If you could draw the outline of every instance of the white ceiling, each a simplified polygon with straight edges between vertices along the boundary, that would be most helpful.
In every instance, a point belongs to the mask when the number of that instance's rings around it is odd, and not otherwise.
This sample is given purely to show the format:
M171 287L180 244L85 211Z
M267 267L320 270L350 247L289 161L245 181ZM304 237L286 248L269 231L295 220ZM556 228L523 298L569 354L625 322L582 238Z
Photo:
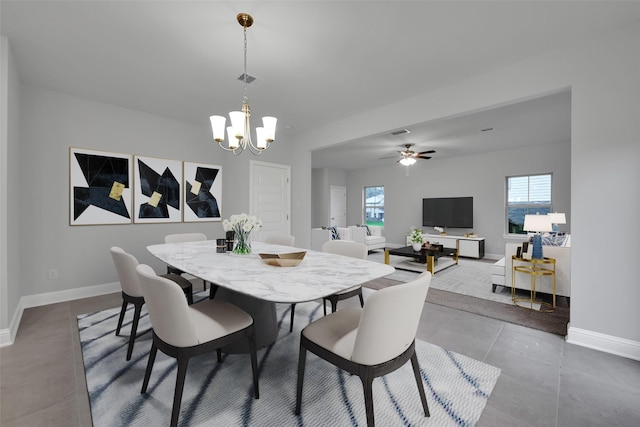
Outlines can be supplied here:
M279 119L277 132L302 133L366 109L372 109L502 67L507 64L640 21L640 2L587 1L548 2L366 1L54 1L0 1L0 32L7 36L23 83L207 126L209 116L240 108L243 85L235 79L242 73L242 27L234 20L238 12L251 12L256 22L248 31L248 72L260 80L248 89L253 118L274 114ZM372 160L393 154L406 141L416 143L417 150L437 149L434 158L502 148L500 144L550 143L569 139L569 93L442 122L410 127L413 133L395 139L386 134L353 142L376 150ZM313 155L314 166L352 168L361 163L362 151L342 165L324 150ZM495 132L478 135L479 128L495 127Z

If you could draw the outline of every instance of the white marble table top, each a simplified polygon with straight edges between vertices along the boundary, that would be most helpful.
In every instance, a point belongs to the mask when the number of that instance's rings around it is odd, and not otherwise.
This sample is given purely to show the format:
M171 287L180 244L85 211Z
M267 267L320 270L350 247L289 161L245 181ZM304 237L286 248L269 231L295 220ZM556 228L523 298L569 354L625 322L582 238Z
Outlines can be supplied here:
M248 255L237 255L230 253L216 253L216 241L201 241L195 242L151 245L147 247L150 253L164 262L191 275L247 295L271 302L292 303L315 300L392 273L396 270L391 266L375 262L304 249L256 242L252 242L253 253ZM297 267L277 267L264 264L257 253L281 253L307 251L306 256Z

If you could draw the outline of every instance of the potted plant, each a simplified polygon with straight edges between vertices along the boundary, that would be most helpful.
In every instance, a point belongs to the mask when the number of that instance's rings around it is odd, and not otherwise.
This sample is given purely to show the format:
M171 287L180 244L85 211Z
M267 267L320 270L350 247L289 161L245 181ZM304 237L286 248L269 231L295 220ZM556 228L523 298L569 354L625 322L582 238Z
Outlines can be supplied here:
M410 236L410 240L414 251L417 251L421 250L422 245L424 241L424 236L421 228L412 227Z

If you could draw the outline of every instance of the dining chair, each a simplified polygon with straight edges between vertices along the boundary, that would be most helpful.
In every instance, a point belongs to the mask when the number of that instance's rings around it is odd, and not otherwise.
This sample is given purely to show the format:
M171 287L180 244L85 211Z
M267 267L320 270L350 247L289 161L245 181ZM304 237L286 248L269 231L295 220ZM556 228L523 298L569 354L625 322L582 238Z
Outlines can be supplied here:
M322 247L322 252L331 253L361 259L366 259L368 254L368 249L367 245L358 242L339 240L332 240L324 243ZM323 305L324 315L326 315L326 301L331 302L332 312L336 311L338 301L344 300L358 295L361 307L364 306L364 302L362 292L362 285L358 285L348 289L329 296L323 299Z
M281 245L286 246L295 246L295 236L291 235L271 235L264 238L264 243Z
M209 239L204 233L178 233L176 234L172 234L166 235L164 239L165 243L178 243L198 241L205 241ZM172 266L167 265L167 273L172 273L180 275L186 274L182 271ZM203 289L206 290L207 286L207 282L203 280ZM209 292L215 294L215 290Z
M119 336L128 303L134 304L134 312L128 346L126 360L130 360L132 353L136 336L141 310L145 302L136 271L138 262L136 258L119 247L112 247L110 250L121 287L123 301L119 317L115 334ZM187 298L189 304L193 304L192 285L187 279L172 273L166 275L167 278L177 283L182 289Z
M424 272L413 281L381 289L368 297L367 302L363 308L353 307L346 308L314 321L301 331L295 414L300 416L307 350L339 368L360 377L363 385L367 425L371 427L375 425L374 416L372 383L374 379L392 372L411 360L412 367L425 416L430 416L420 372L420 368L415 351L415 336L432 276L430 272Z
M291 235L271 235L264 238L264 243L281 245L286 246L295 246L295 236ZM295 313L295 308L296 304L292 302L291 306L290 319L290 332L292 332Z
M146 393L158 348L167 355L177 360L177 374L170 425L176 427L179 415L184 385L189 359L199 355L216 351L220 362L220 349L224 346L240 340L248 340L253 379L253 394L255 399L259 399L257 354L255 331L253 318L243 310L232 304L224 301L207 299L189 306L181 296L180 288L174 282L156 275L152 268L147 265L141 264L136 268L146 303L153 332L153 339L141 392Z

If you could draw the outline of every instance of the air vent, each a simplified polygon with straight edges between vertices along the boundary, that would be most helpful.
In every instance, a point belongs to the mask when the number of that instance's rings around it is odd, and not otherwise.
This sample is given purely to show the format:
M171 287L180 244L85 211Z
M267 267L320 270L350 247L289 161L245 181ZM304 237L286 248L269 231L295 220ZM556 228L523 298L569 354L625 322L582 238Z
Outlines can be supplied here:
M391 132L391 135L395 136L399 135L406 134L410 133L410 130L406 129L402 129L398 130Z
M495 128L491 127L486 128L479 130L482 132L490 132L495 130Z

